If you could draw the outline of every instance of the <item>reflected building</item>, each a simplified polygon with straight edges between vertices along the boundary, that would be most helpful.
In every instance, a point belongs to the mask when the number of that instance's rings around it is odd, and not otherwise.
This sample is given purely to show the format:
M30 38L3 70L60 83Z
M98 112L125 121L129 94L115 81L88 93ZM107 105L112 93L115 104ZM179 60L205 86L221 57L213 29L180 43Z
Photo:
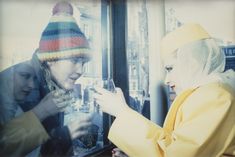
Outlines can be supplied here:
M139 1L132 2L128 2L128 24L127 22L128 29L127 52L127 56L129 72L129 92L130 96L139 101L142 106L143 104L143 99L145 98L149 99L149 65L148 52L149 54L148 47L148 20L146 4L146 0L137 0Z

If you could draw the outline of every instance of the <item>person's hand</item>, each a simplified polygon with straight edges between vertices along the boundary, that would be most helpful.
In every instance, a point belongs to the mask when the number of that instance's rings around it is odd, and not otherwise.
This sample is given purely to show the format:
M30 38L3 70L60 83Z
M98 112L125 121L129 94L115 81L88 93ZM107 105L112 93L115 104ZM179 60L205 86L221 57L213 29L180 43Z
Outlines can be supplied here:
M116 92L117 93L113 93L109 91L99 87L95 87L95 91L96 91L94 95L95 100L100 106L101 110L111 115L116 116L124 110L127 106L124 96L121 89L119 88L115 88Z
M64 110L65 108L66 107L75 101L71 94L69 93L64 92L66 91L59 89L61 90L56 90L49 93L40 101L38 105L33 108L32 110L38 118L42 121L49 116L53 115L59 112Z
M89 128L92 124L92 115L87 116L80 118L82 119L76 120L75 120L69 124L68 123L68 127L70 134L70 136L72 140L80 137L84 135L88 134L88 126Z
M128 155L124 153L121 149L117 148L114 148L112 151L112 157L128 157Z

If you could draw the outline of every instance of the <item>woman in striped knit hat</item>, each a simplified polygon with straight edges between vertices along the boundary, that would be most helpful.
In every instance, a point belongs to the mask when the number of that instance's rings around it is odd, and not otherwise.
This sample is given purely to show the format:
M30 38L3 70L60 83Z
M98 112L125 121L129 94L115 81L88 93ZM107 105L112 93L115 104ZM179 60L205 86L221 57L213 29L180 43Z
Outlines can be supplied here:
M91 59L91 53L88 42L84 34L82 33L73 16L73 9L70 3L64 2L59 2L53 7L52 16L48 24L44 30L41 36L39 47L34 54L31 60L32 65L37 77L40 96L40 100L44 99L53 91L61 91L53 94L60 94L60 99L52 99L52 103L56 104L58 110L60 110L71 103L74 100L68 99L72 90L76 80L83 74L83 65ZM39 146L38 153L33 154L38 157L39 153L42 156L65 156L72 152L72 140L80 137L83 135L87 134L87 130L83 129L91 125L91 117L84 117L84 119L76 121L64 126L63 122L64 116L63 112L56 112L52 115L49 111L52 110L51 105L46 100L43 107L36 104L32 107L22 106L21 107L25 113L10 122L4 129L5 140L6 139L10 141L2 141L9 146L4 151L17 156L23 156L30 152L34 149ZM20 129L24 128L25 132L15 131L13 136L11 133L13 129L17 131L16 127ZM32 130L31 125L33 129L38 131L30 131ZM63 106L59 105L63 102ZM7 138L10 136L15 138ZM3 155L10 155L3 153ZM61 92L65 93L61 95Z
M40 92L42 97L49 92L54 90L61 89L65 90L67 94L72 90L76 80L82 76L83 72L83 65L91 59L91 53L88 41L83 33L82 33L73 16L73 9L70 3L64 2L58 2L54 7L52 11L52 16L48 24L44 30L42 34L41 39L39 44L39 48L34 55L32 61L36 64L33 64L39 81ZM61 113L49 117L45 119L42 123L47 132L52 138L43 145L41 149L41 155L47 155L59 156L67 154L69 149L71 148L72 140L83 135L87 132L86 130L80 131L81 127L87 126L91 124L89 117L81 122L78 120L72 123L67 126L63 126L64 112L59 112ZM37 112L36 110L35 114L40 116L44 114L41 111ZM65 94L65 100L67 95ZM60 100L63 101L63 98Z

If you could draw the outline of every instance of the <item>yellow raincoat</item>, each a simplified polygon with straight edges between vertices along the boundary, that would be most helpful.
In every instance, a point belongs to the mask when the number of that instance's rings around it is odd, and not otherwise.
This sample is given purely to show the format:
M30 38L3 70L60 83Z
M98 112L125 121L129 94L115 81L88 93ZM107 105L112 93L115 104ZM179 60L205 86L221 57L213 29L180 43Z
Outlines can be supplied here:
M38 119L31 110L10 121L4 125L0 127L0 156L21 156L27 154L47 140L49 137L46 131L39 120Z
M117 146L125 152L131 157L212 157L235 156L235 93L227 86L220 83L212 83L190 90L185 91L178 96L173 103L167 116L163 128L146 119L142 116L128 108L117 116L109 132L109 139Z

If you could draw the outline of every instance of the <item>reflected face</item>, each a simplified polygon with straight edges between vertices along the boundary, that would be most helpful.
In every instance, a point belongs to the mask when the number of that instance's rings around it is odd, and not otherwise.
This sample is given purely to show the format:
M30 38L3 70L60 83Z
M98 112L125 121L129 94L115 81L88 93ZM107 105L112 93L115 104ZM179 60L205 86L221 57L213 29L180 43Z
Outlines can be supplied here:
M21 64L15 68L15 71L13 79L14 83L14 97L17 102L23 102L33 89L35 89L36 76L34 71L32 67L28 64Z
M171 57L164 60L164 67L166 71L166 75L165 82L166 85L169 85L170 88L177 93L180 91L180 84L178 72L178 68L176 62L177 61L176 57Z
M50 62L48 62L49 67L52 77L53 81L55 81L58 85L64 89L68 90L72 90L76 80L82 76L83 72L83 68L84 62L82 59L83 58L75 58L71 59L68 59L56 61Z

